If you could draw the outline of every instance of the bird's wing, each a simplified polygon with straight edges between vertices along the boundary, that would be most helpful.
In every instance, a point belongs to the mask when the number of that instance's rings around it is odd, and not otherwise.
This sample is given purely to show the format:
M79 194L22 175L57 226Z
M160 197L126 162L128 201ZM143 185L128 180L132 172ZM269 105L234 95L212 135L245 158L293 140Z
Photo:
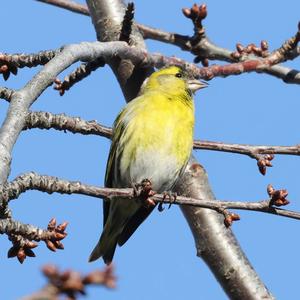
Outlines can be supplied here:
M151 213L156 206L148 207L141 206L137 211L129 220L123 230L118 239L118 243L120 247L121 246L127 242L127 241L136 230L144 221Z
M112 173L114 169L114 165L115 157L114 159L115 153L116 152L112 150L113 146L112 144L111 147L109 158L107 162L106 172L105 179L105 186L108 187L112 187ZM110 207L110 200L103 199L103 227L104 227L108 218Z
M111 148L109 158L107 162L106 172L105 179L105 186L108 187L112 187L112 182L113 176L112 178L115 162L115 151L113 151L113 145L111 145ZM104 227L108 218L110 207L110 200L103 199L103 227Z
M118 163L116 155L118 143L121 135L125 128L125 124L122 122L123 116L125 112L124 108L119 114L116 119L113 126L113 136L112 143L110 149L109 156L107 162L105 178L105 186L108 187L115 187L113 183L114 179L114 178L119 177L117 176L119 175L114 173L119 171L117 166L115 165L118 164ZM103 203L103 226L105 225L109 214L110 206L110 201L108 200L104 200ZM118 155L121 156L121 153Z
M106 169L105 182L105 187L115 187L114 181L119 175L115 173L118 172L118 159L123 153L117 153L118 144L120 137L126 129L126 125L124 122L124 116L131 110L131 106L129 104L118 116L115 121L113 129L114 133ZM129 219L120 236L119 235L118 244L123 245L131 236L139 226L150 214L153 211L154 207L148 208L144 207L140 207L133 216ZM103 210L104 226L107 221L110 209L110 201L103 201Z

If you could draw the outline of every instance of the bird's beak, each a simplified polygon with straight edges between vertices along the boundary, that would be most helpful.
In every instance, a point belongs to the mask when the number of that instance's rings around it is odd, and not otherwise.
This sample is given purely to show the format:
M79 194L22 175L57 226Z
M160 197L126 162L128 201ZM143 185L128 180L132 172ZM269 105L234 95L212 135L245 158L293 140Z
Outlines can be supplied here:
M208 86L208 83L204 82L205 81L201 81L194 79L190 79L192 80L188 80L188 89L192 92L194 93L195 92L200 89L204 88Z

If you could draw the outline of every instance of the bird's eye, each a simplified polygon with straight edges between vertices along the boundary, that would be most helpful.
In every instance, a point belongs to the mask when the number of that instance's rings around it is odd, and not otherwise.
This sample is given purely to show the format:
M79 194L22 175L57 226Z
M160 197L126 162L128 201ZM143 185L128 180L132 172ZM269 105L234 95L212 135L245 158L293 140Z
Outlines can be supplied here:
M176 73L175 76L179 78L182 78L182 73Z

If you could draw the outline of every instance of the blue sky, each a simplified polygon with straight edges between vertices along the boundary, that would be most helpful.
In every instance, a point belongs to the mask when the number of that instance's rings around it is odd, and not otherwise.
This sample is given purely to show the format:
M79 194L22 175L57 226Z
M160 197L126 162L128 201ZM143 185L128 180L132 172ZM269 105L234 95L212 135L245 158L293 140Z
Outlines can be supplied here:
M134 300L167 299L227 299L222 290L204 263L196 257L193 239L186 222L177 206L163 213L154 212L124 247L117 249L115 260L118 288L112 292L102 288L89 288L89 299L130 299ZM298 145L300 137L298 133L300 104L298 95L299 87L262 74L246 74L236 77L220 78L212 80L209 88L199 92L196 97L196 117L195 138L217 141L255 144ZM54 216L60 221L69 220L68 236L64 242L65 250L52 253L42 244L35 250L37 257L33 259L29 258L21 265L14 259L7 259L6 255L10 245L5 235L0 240L1 279L4 287L1 292L1 298L11 300L31 293L41 287L45 282L38 269L46 263L54 263L63 269L72 268L85 273L103 266L103 262L87 263L88 256L99 236L102 224L101 200L78 195L64 196L56 194L50 195L33 191L25 194L11 204L15 218L23 222L45 227L49 219ZM109 143L105 138L37 129L23 132L14 148L10 180L24 172L33 171L102 186ZM298 235L300 222L253 212L239 212L242 221L234 224L233 229L252 264L268 287L278 299L296 299L299 295L298 283L300 239ZM55 49L66 44L95 40L95 33L89 18L29 0L25 1L7 0L2 3L1 25L2 29L1 53L36 52L47 49ZM234 1L207 1L208 17L204 24L211 39L220 46L234 49L236 42L259 44L261 39L267 39L271 50L280 46L282 42L295 33L299 17L299 2L288 0L278 6L271 2L254 0L245 7ZM207 170L214 193L218 199L231 200L260 200L266 198L266 185L271 182L275 188L285 188L289 190L290 209L300 210L299 157L276 156L273 169L269 169L265 178L258 173L255 161L241 155L206 151L198 151L194 154ZM95 119L105 125L110 125L124 104L123 96L109 68L105 67L94 72L91 76L75 86L61 98L51 87L42 95L31 109L78 116L88 120ZM155 27L184 34L192 34L192 24L181 15L181 7L191 7L193 1L148 1L136 0L136 21ZM13 76L6 82L1 78L1 85L19 89L41 68L19 70L17 78ZM192 56L174 47L147 40L148 50L181 57L192 62ZM8 106L3 100L0 106L1 123ZM297 68L299 60L287 63ZM60 75L61 79L76 66Z

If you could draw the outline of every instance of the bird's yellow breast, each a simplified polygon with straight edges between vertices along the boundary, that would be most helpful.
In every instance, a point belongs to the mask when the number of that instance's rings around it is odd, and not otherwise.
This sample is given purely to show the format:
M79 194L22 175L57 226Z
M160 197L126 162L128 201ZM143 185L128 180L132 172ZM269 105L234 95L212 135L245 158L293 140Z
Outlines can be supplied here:
M187 161L191 153L193 138L194 112L194 107L192 98L188 95L184 95L184 97L172 97L166 94L152 93L148 93L130 102L120 115L115 128L116 136L119 136L118 146L121 157L120 166L120 170L129 170L132 165L137 161L141 164L140 156L145 156L148 161L143 164L149 164L149 168L161 168L161 173L164 172L163 167L168 168L171 163L174 170L174 175L178 175L178 173Z

